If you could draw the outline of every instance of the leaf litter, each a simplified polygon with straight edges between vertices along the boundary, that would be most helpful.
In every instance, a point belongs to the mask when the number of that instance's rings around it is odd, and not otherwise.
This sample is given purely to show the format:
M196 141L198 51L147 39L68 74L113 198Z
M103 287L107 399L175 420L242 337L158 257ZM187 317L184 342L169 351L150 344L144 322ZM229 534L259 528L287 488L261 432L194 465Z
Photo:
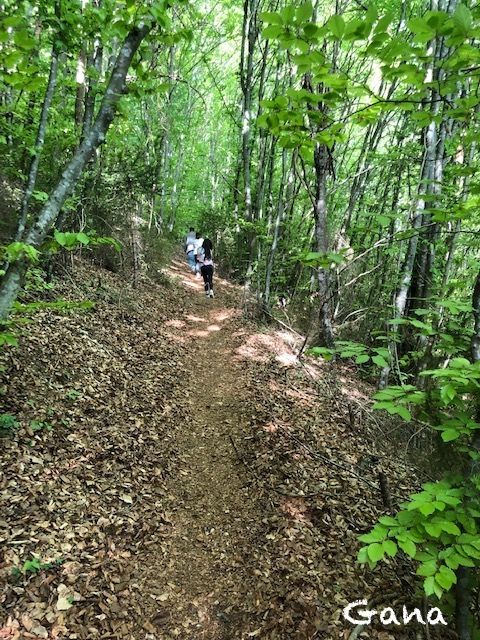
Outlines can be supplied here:
M420 482L413 468L401 463L387 444L380 445L368 423L353 428L324 368L316 364L300 365L294 357L295 336L272 327L263 329L240 315L240 290L219 278L216 299L205 300L199 283L175 260L163 278L169 285L144 281L137 290L129 289L120 277L78 261L68 281L57 283L55 295L74 300L89 299L97 303L90 313L37 311L17 349L9 349L4 362L2 411L16 416L21 426L12 437L0 439L2 472L0 638L133 639L137 640L266 638L275 639L349 638L352 628L341 617L342 608L353 599L383 597L383 607L420 603L408 560L397 559L373 572L356 566L357 534L367 531L384 508L374 488L379 458L395 493L406 494ZM374 626L358 638L417 638L415 626L390 629ZM32 421L48 423L52 428L32 430Z

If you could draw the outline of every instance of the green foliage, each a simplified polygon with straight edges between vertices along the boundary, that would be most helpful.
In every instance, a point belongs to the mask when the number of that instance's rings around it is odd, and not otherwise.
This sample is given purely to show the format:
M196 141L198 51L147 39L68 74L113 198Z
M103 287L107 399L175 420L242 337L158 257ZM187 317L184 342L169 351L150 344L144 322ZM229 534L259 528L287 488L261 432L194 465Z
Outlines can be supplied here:
M20 426L20 424L14 415L5 413L6 414L0 414L0 437L3 437L12 435L16 429Z
M400 550L418 562L417 575L423 578L424 589L427 596L435 595L439 598L456 583L455 571L460 567L480 567L480 476L467 474L454 476L448 475L436 482L425 484L421 492L410 497L410 501L405 503L395 517L382 517L369 534L361 536L360 540L368 544L360 550L358 561L369 564L373 568L378 562L396 554ZM472 363L466 359L456 357L449 362L448 366L425 371L421 375L430 379L433 385L426 393L411 385L390 387L377 393L374 408L396 413L406 420L411 420L412 406L416 406L421 418L429 422L432 428L440 432L443 441L465 457L465 467L480 460L477 435L480 425L476 420L480 383L480 362Z
M435 595L439 598L456 583L456 570L460 567L478 567L480 563L480 501L478 497L479 483L478 478L466 481L461 477L449 477L437 482L423 485L421 492L410 497L410 501L401 505L402 509L394 516L383 516L368 534L360 536L360 540L366 544L359 552L358 559L359 563L367 563L374 569L378 562L397 555L400 551L417 562L417 575L422 578L426 596Z
M39 292L49 291L54 288L54 284L51 282L47 282L45 278L45 272L41 269L37 267L31 267L27 272L26 277L26 281L24 287L25 291L38 293Z
M348 359L354 359L355 364L360 365L370 364L382 368L388 365L390 356L387 348L383 347L367 347L363 344L351 341L344 341L340 340L336 341L335 348L313 347L307 351L308 354L318 357L322 357L327 360L337 357Z
M375 403L373 406L374 409L382 409L387 411L392 415L398 414L402 418L407 421L411 421L412 415L410 409L412 405L418 405L424 403L426 398L425 392L419 391L414 385L405 385L401 386L389 386L387 389L379 391L374 395Z
M12 574L17 576L22 574L27 576L29 574L35 574L45 570L54 569L62 565L65 559L60 558L50 562L43 562L40 557L33 557L32 559L25 561L21 568L19 567L13 567Z
M18 346L18 340L16 336L11 332L7 331L0 331L0 347L7 346Z
M31 263L36 263L39 261L40 253L35 247L21 242L13 242L0 248L0 252L1 260L11 263L20 260L26 259Z
M84 247L93 247L103 245L109 245L114 247L117 252L121 251L121 243L117 240L111 237L106 237L98 236L96 231L90 231L86 233L82 232L61 232L55 229L54 234L54 239L48 245L48 249L51 251L56 251L62 248L68 250L72 250Z
M324 254L319 252L309 251L303 252L296 257L303 264L310 267L334 268L343 263L345 259L345 254L348 249L344 249L339 252L328 252Z
M27 303L15 302L12 308L14 314L25 315L39 311L46 310L52 310L61 312L76 311L88 311L95 307L95 302L87 300L83 301L71 301L59 299L51 302L43 301Z
M53 425L50 423L46 421L33 420L31 421L30 422L30 429L34 432L41 431L43 430L50 431L53 429Z

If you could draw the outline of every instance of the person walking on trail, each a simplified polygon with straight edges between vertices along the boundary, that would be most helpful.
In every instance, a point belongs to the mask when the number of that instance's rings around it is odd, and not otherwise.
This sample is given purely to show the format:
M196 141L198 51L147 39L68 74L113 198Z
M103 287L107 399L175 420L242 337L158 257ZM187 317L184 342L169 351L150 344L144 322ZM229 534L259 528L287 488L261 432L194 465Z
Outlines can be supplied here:
M198 260L198 254L202 247L204 240L204 239L201 234L202 233L197 232L196 235L194 252L196 264L195 265L195 274L197 278L200 278L200 274L201 264Z
M189 233L187 235L184 244L187 260L189 266L192 271L195 272L195 247L196 235L193 227L190 227Z
M207 238L206 238L197 254L197 260L201 265L201 271L204 281L205 294L208 297L214 298L213 283L213 276L214 268L212 247L213 248L212 242Z

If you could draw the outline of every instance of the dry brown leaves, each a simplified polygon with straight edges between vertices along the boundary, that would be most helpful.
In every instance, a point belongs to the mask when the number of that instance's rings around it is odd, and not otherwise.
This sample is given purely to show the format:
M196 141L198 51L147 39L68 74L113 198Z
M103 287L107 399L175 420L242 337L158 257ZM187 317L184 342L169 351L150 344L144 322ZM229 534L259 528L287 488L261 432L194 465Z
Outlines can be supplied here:
M61 314L45 311L34 314L18 349L10 350L5 364L3 412L15 414L22 424L14 437L1 439L2 502L0 544L3 550L0 568L3 587L0 602L2 638L81 638L132 637L132 630L143 623L142 596L132 578L132 559L140 547L156 542L158 536L169 529L169 499L165 497L165 481L175 465L175 431L182 422L182 348L167 337L161 326L173 311L182 313L182 293L152 285L140 291L128 291L119 278L102 271L92 280L92 268L79 265L55 294L77 300L83 297L97 302L94 312ZM38 557L43 567L35 573L22 571L25 562ZM32 420L48 423L48 427L32 430ZM73 280L76 288L69 293Z
M378 474L380 470L389 478L392 494L406 497L420 484L413 467L379 436L377 424L358 418L353 424L347 407L349 398L362 395L357 388L362 386L352 377L345 379L345 368L335 371L335 365L317 365L306 359L307 367L292 364L288 357L290 350L283 332L271 330L266 337L250 337L243 351L249 372L249 396L255 399L250 429L243 442L242 455L251 471L252 483L269 497L271 507L264 518L266 533L254 551L256 583L255 596L248 599L248 617L263 613L257 632L259 638L348 638L354 628L342 618L342 609L350 602L364 598L376 600L376 608L393 607L401 612L403 604L422 607L422 595L414 578L414 566L406 560L398 559L382 565L373 572L356 565L356 557L360 544L356 538L371 529L377 517L385 513L378 484ZM420 628L413 625L391 629L373 625L358 636L382 640L416 638ZM430 628L430 638L456 637L443 628L439 635Z
M398 560L371 573L356 566L357 535L367 530L384 510L376 485L379 468L389 477L392 493L404 495L419 482L408 464L402 464L368 421L351 421L338 381L312 366L316 383L295 360L292 335L237 319L231 307L239 302L239 292L226 282L222 292L227 309L191 301L199 286L186 276L173 287L145 284L133 292L118 276L80 264L62 280L54 295L74 299L90 298L98 304L91 313L36 313L18 349L10 349L5 360L3 411L17 416L22 426L13 437L0 440L3 508L0 517L1 564L0 639L46 638L163 640L167 638L225 640L256 638L274 640L348 638L352 630L340 616L349 601L382 596L385 607L418 602L410 564ZM415 638L416 629L372 627L361 636L383 640ZM196 361L206 356L212 367L207 385L215 391L207 401L197 389ZM347 396L359 393L355 379L343 380ZM37 558L38 572L25 572L24 563Z

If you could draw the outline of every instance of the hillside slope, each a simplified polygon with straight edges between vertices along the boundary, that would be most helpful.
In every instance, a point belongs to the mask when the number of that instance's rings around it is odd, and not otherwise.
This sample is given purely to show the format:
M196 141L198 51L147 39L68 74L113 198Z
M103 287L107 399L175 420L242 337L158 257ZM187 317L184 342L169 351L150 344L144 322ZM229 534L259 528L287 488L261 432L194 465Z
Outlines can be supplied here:
M0 638L145 639L324 638L416 638L416 627L389 629L371 626L362 636L342 619L342 607L354 600L374 597L377 607L419 603L409 577L412 568L398 561L373 573L356 566L357 535L369 529L375 517L384 510L377 482L379 467L392 480L392 493L403 496L417 483L411 468L378 443L377 434L349 415L344 399L365 398L343 374L333 377L331 368L295 358L296 335L276 328L263 329L242 317L239 290L219 279L215 300L205 299L200 282L188 274L182 262L173 261L161 285L146 281L135 291L111 273L80 264L58 285L55 294L68 299L95 301L95 309L84 312L38 311L17 347L4 357L3 412L16 416L21 425L12 436L0 439L2 475L1 560Z

